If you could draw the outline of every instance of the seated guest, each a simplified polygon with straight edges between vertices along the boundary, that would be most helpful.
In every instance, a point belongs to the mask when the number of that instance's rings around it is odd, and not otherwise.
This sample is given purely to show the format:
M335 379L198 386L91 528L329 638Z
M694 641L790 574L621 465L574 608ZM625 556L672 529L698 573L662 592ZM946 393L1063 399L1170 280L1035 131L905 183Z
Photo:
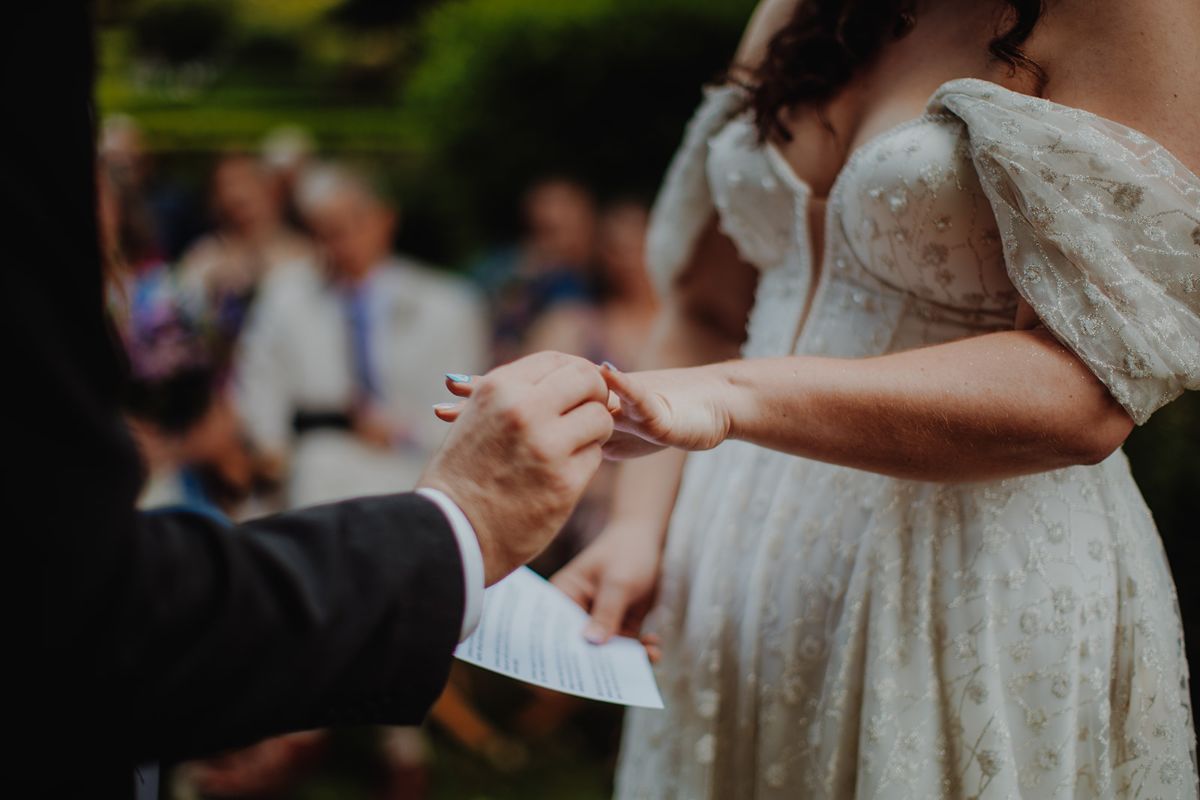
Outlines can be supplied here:
M212 205L217 224L216 230L200 239L185 252L180 263L181 280L186 289L204 298L227 349L232 348L261 281L280 265L313 260L314 252L310 240L285 224L285 204L279 184L261 162L249 155L227 154L218 161L212 176Z
M587 338L586 330L575 330L585 325L586 311L593 305L593 276L597 228L595 202L590 192L577 182L566 178L548 178L533 183L524 196L521 211L525 235L518 244L498 250L473 269L475 279L487 295L491 319L492 363L501 364L535 350L530 335L547 315L554 314L561 324L556 324L556 333L561 335L562 344L553 348L583 355L578 343ZM539 337L538 346L546 344L546 337Z
M431 404L440 399L440 375L447 370L471 374L485 365L484 313L466 283L389 252L397 216L363 177L342 168L323 166L309 170L298 188L298 206L321 247L321 268L316 270L297 265L279 272L264 289L246 330L236 371L240 407L254 443L286 470L286 503L302 505L411 486L446 431L431 412Z
M217 383L204 309L181 291L172 269L159 256L146 201L126 169L105 159L97 173L97 207L100 237L107 280L108 305L127 358L128 378L122 404L146 468L146 481L138 501L141 508L176 506L229 514L249 492L253 468L226 392Z
M99 132L98 149L107 170L140 197L145 217L137 223L143 225L158 253L172 262L177 261L185 249L203 230L199 204L191 192L158 169L141 129L135 120L125 114L113 114L105 118Z

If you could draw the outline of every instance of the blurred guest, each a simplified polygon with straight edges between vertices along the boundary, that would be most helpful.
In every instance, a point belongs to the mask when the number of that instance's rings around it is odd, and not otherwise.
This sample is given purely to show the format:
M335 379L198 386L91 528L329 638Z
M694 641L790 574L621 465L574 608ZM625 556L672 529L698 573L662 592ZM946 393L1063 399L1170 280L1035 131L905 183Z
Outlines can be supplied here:
M187 245L200 231L200 220L196 202L185 189L164 179L154 167L154 162L147 150L141 129L133 119L127 115L117 114L104 119L99 138L99 153L109 170L142 198L147 216L145 221L158 253L169 260L177 260Z
M170 267L159 257L147 222L148 213L126 170L104 163L98 174L98 219L108 278L109 304L127 355L130 374L123 405L148 471L139 506L146 509L181 504L199 510L227 513L245 495L251 480L251 467L229 399L217 384L201 308L181 291Z
M607 359L618 364L633 364L649 337L659 306L657 294L645 266L645 242L649 210L638 201L624 201L611 206L602 214L598 255L602 288L601 312L604 343Z
M268 274L281 265L312 261L315 255L310 240L285 224L283 199L279 186L265 166L255 158L242 154L227 154L218 161L212 175L211 200L218 227L214 232L200 239L184 254L180 267L184 286L204 297L227 347L231 348L239 333L246 314L260 284Z
M415 482L427 458L446 432L429 407L440 398L437 376L446 371L477 373L485 363L484 313L466 283L389 252L397 216L363 176L346 169L324 166L311 169L301 181L296 199L320 246L322 270L295 265L280 272L264 289L246 331L237 374L241 410L257 446L287 468L287 496L292 506L409 487Z
M594 307L580 307L575 304L562 304L544 313L535 323L527 335L527 346L532 351L550 348L620 365L632 365L649 337L658 307L657 295L645 267L644 255L648 210L641 202L625 199L603 210L599 220L596 255L598 299Z
M550 178L534 184L526 193L522 210L526 235L520 244L494 254L475 269L476 278L487 294L492 318L492 358L495 363L504 363L532 350L528 337L531 331L545 313L563 308L586 309L592 301L591 280L596 243L596 213L594 201L588 189L573 181L562 178ZM564 351L575 352L571 344L581 333L564 330Z

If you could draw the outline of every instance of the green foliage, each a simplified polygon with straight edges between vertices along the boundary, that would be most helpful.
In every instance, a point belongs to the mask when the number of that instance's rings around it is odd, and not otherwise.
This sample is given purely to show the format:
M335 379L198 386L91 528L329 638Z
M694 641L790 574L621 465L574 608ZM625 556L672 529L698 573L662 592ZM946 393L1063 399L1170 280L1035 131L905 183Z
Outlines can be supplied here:
M337 22L361 28L369 28L378 26L408 24L431 6L436 4L437 0L408 0L401 2L394 0L346 0L331 13L331 18Z
M158 2L150 5L135 18L131 27L133 45L138 56L177 66L215 59L227 43L232 30L232 10L228 0L174 0L170 2Z
M154 147L161 151L200 153L255 145L268 130L285 122L308 126L324 151L382 158L404 192L409 242L426 256L441 261L461 259L494 240L513 234L518 197L535 177L556 172L577 176L603 194L651 194L699 96L699 86L725 68L755 0L426 0L410 5L368 0L108 0L102 41L101 109L132 114L144 126Z
M263 28L250 31L240 38L233 55L234 61L244 68L266 75L284 75L301 67L304 61L305 55L301 42L297 36L288 32L267 28Z
M1124 448L1136 477L1158 526L1169 546L1192 549L1200 553L1200 543L1196 535L1200 513L1200 393L1190 391L1155 414L1148 423L1134 430Z
M510 229L518 195L531 179L553 172L579 177L602 194L651 194L679 138L685 121L700 98L700 84L717 76L727 65L753 4L752 0L702 1L573 0L567 3L538 0L454 0L432 10L419 31L423 54L408 83L403 105L428 169L419 180L434 189L429 198L446 216L454 208L456 243L476 243Z

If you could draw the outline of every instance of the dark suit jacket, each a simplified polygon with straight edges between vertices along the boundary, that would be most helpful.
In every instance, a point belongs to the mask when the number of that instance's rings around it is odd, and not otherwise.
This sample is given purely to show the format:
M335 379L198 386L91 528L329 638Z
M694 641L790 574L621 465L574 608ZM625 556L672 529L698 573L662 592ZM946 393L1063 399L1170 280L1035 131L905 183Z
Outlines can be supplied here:
M20 618L35 621L29 641L10 628L7 638L31 669L29 684L9 683L7 700L33 700L36 716L28 727L7 719L37 755L50 756L54 767L19 762L12 771L35 779L38 795L102 797L130 791L136 762L198 755L275 733L342 723L416 723L444 684L463 613L462 564L452 532L434 504L410 494L367 499L285 514L230 528L195 513L135 513L141 469L118 412L120 362L104 316L94 199L91 87L92 36L87 3L46 0L7 9L0 36L3 90L0 257L4 395L16 405L6 419L5 538L8 566L36 575L35 614L20 606Z

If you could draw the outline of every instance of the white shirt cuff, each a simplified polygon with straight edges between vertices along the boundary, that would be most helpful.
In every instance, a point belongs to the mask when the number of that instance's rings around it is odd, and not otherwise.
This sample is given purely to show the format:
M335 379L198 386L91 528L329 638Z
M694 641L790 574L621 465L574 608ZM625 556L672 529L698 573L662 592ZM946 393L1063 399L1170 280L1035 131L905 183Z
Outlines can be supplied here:
M445 494L437 489L422 487L415 492L431 501L442 511L450 524L455 536L462 559L464 587L464 613L458 641L463 641L473 633L481 618L485 585L483 557L475 531L463 511Z

